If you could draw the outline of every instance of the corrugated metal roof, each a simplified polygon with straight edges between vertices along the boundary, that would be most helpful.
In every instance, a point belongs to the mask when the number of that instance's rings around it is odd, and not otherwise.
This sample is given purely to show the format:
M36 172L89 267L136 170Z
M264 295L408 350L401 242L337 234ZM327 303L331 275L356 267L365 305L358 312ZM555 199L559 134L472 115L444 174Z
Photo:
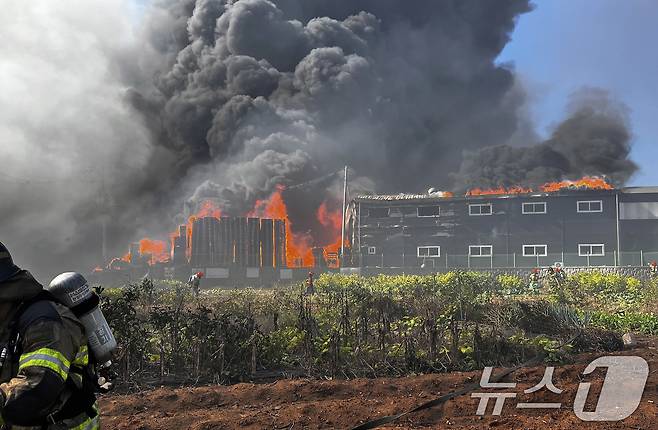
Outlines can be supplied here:
M607 190L585 189L565 189L559 192L537 192L513 194L501 194L465 196L458 195L453 197L437 193L431 194L412 194L402 193L390 195L364 195L356 196L353 200L357 202L376 202L399 201L416 201L420 202L425 201L433 201L437 202L441 201L460 200L505 199L512 198L552 197L577 194L611 194L618 190ZM621 190L622 192L637 193L658 192L658 187L638 187L636 188L628 188Z
M435 195L423 194L409 194L399 193L401 194L389 195L363 195L355 197L355 200L360 201L389 201L412 200L429 200L446 199L449 197L443 197Z
M639 186L635 187L627 187L622 189L622 192L631 194L638 193L658 193L658 186Z

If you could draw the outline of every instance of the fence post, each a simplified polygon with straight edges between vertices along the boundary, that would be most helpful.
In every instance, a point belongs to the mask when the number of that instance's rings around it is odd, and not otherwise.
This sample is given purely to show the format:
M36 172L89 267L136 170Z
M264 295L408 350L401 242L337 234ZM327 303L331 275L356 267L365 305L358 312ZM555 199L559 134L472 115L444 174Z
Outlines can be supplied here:
M564 251L562 249L561 256L561 262L563 266L566 266L564 255Z
M643 250L640 250L641 263L640 266L644 266L644 257Z
M615 249L613 252L614 262L614 266L616 267L618 266L617 261L617 252Z
M446 269L448 269L448 254L446 251L445 256Z
M513 265L515 269L516 267L516 254L514 251L513 256Z
M467 264L468 268L470 269L471 266L470 261L471 257L470 256L470 252L467 257L467 261L468 259Z
M493 252L490 257L490 268L493 269Z

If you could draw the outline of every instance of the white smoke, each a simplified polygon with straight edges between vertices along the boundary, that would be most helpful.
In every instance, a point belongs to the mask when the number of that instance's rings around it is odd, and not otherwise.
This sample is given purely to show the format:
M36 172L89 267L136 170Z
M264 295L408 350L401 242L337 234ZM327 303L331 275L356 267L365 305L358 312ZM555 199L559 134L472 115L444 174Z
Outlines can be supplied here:
M149 161L154 150L146 129L123 100L125 89L116 66L116 55L127 50L133 42L130 5L122 0L36 0L27 2L12 0L3 3L0 18L0 158L0 239L10 247L18 264L44 275L71 268L90 268L74 258L80 255L100 256L100 218L103 212L96 207L103 185L108 189L126 189Z

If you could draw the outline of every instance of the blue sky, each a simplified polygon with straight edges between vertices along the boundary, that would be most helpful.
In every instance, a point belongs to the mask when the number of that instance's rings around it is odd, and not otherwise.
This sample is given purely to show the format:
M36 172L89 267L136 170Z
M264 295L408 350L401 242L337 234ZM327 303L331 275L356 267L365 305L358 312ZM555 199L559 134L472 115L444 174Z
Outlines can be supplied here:
M500 56L499 61L512 61L531 94L530 108L539 132L543 135L548 134L552 125L562 119L569 94L583 86L596 86L606 89L629 106L634 136L634 147L632 157L642 169L631 181L631 185L658 185L658 145L654 142L658 135L658 0L535 0L535 11L521 17L513 35L513 39Z
M634 147L632 157L640 166L640 170L631 181L630 185L658 185L658 168L653 167L658 160L658 145L654 142L658 134L658 0L534 0L536 9L520 18L512 39L499 58L500 62L512 62L528 89L530 96L529 107L539 133L544 136L549 134L552 126L563 118L570 94L583 86L594 86L606 89L629 106L634 136ZM142 7L151 0L132 0L136 17L141 15Z

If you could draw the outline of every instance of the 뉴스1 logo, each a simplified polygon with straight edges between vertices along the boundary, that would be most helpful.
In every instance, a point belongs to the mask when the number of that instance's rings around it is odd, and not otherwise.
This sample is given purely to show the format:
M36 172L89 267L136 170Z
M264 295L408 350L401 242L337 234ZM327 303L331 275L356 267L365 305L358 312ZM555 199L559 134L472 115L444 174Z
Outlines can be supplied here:
M635 356L605 356L592 361L584 370L583 375L591 374L596 368L607 367L607 372L602 389L593 412L584 411L586 401L592 384L585 382L580 383L573 404L573 410L577 417L584 421L620 421L632 415L639 405L645 388L649 370L648 364L643 358ZM497 393L472 393L470 397L479 399L476 415L485 415L489 404L489 400L495 399L492 415L501 415L506 400L516 398L517 392L501 392ZM553 380L554 367L547 367L541 381L534 387L524 390L524 394L532 394L544 388L559 395L564 391L554 385ZM480 382L480 388L511 389L516 387L517 383L489 383L493 368L487 367L483 372ZM559 409L562 404L541 402L533 403L520 403L516 405L516 409Z

